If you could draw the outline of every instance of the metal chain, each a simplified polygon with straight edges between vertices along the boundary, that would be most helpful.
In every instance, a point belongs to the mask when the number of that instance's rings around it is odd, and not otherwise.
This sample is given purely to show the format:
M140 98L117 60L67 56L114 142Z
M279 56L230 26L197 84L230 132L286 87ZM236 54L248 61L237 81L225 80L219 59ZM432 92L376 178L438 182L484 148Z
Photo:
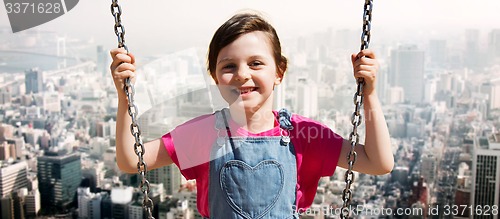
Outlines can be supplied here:
M132 120L130 127L131 134L135 138L134 151L138 158L137 168L140 176L140 188L143 194L143 207L146 212L149 219L154 219L153 214L153 201L149 198L148 194L150 193L150 184L146 177L148 171L146 162L144 161L143 156L145 154L145 150L141 135L141 132L137 121L138 113L138 109L134 102L135 89L129 78L125 78L124 91L128 99L128 113ZM129 52L128 48L125 43L125 30L124 26L121 22L121 17L120 19L122 13L120 5L118 4L118 0L112 0L111 8L111 12L114 17L115 21L114 30L116 35L118 39L118 48L124 48L127 52Z
M350 188L354 181L354 177L353 168L357 158L357 154L355 148L359 142L359 136L357 132L357 128L362 122L362 116L360 112L363 102L363 87L365 83L363 78L357 78L357 87L356 92L353 99L355 107L355 109L352 115L351 120L353 127L352 131L349 136L349 139L351 146L349 153L347 154L348 168L344 176L346 185L343 191L342 197L343 203L341 211L341 218L350 218L350 208L349 210L353 190ZM372 14L373 0L365 0L363 18L363 25L361 39L361 46L360 50L368 49L369 45L370 39L371 22Z

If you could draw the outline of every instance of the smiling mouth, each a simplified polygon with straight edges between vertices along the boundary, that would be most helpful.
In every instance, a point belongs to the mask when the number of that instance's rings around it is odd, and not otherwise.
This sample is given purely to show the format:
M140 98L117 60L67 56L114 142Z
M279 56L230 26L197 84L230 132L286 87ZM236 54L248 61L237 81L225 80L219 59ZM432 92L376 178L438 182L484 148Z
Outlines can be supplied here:
M240 94L246 94L257 90L259 88L255 87L249 87L247 88L243 88L235 89L234 91Z

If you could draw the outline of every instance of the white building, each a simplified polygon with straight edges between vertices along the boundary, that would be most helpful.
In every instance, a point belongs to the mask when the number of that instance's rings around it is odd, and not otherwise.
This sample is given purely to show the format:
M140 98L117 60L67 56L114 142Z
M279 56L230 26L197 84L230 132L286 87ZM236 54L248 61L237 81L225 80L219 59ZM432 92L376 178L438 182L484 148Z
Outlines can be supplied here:
M41 209L41 197L40 193L38 189L34 189L34 190L28 192L28 193L25 197L25 212L27 216L34 216L38 215L38 214Z
M101 216L101 206L102 194L100 193L92 193L90 192L90 188L86 187L88 188L78 188L78 212L79 218L84 219L100 218Z
M425 180L428 184L431 184L435 179L437 167L437 160L435 156L431 153L425 153L421 158L421 176L423 176Z
M315 83L305 78L299 78L298 81L296 93L296 104L295 108L297 114L300 114L306 117L312 118L314 119L318 114L318 89Z
M500 134L496 132L493 137L481 138L476 139L473 153L472 174L472 179L471 200L470 202L471 206L498 206L500 203L500 150ZM476 215L471 215L471 218L487 218ZM492 215L494 219L498 219L498 215Z
M4 164L4 166L1 166L0 173L0 197L4 197L9 195L13 192L23 188L28 188L28 180L27 176L28 172L27 167L27 161L21 161L21 162L10 164Z

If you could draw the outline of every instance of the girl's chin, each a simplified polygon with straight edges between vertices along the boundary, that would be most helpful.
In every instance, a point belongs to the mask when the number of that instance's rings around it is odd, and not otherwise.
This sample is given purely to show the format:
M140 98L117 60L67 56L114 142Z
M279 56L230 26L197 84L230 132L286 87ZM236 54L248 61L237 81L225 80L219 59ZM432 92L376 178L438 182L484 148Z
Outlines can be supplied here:
M230 103L230 108L235 109L241 111L255 111L255 110L258 106L259 105L251 102L252 101L247 101L239 99L236 100L236 101L231 104Z

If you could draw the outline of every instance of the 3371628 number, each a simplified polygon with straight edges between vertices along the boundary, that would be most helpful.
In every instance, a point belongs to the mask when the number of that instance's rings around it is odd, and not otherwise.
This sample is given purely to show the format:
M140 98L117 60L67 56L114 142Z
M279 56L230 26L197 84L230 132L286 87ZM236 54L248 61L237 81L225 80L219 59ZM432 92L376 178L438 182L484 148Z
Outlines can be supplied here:
M498 206L496 205L479 205L475 206L469 205L443 205L444 215L463 215L467 213L471 215L498 215L499 211Z
M8 14L12 13L19 14L25 14L29 13L34 14L58 14L63 12L61 3L6 3L5 6L6 10Z

